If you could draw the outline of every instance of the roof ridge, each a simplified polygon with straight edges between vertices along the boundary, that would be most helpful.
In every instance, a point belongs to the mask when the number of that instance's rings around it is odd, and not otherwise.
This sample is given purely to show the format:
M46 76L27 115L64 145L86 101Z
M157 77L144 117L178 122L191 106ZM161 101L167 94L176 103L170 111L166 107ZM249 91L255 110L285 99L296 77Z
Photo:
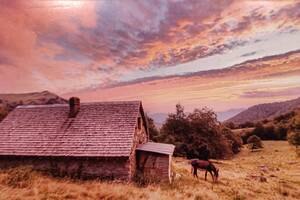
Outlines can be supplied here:
M83 102L79 104L84 105L88 105L105 104L113 104L130 103L140 103L143 101L137 100L133 100L131 101L108 101L92 102ZM66 103L64 104L51 104L35 105L20 105L15 108L32 108L49 107L57 107L68 106L68 104Z

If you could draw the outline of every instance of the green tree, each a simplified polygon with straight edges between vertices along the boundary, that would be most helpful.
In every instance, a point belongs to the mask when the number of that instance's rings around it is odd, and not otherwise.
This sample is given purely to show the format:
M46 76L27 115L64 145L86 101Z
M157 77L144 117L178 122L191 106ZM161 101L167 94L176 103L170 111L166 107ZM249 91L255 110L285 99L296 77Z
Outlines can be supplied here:
M176 113L174 114L172 113L168 115L168 117L162 127L161 130L162 137L164 138L166 142L170 142L176 144L176 143L180 143L186 139L187 134L189 131L189 126L188 121L184 112L184 107L179 104L177 104L176 107Z
M259 138L263 138L262 137L264 134L264 130L265 132L264 127L262 124L263 123L259 123L259 122L255 124L255 127L253 131L253 135L255 135L259 137Z
M234 135L231 130L221 124L217 119L217 115L212 110L207 108L200 109L196 109L191 113L187 115L184 111L184 107L177 103L176 108L176 112L169 115L165 123L162 127L160 133L164 142L168 142L172 143L176 146L175 151L175 155L180 156L185 156L189 158L196 158L207 159L208 157L217 158L223 158L233 154L238 150L233 150L233 148L237 149L241 146L241 142L238 146L238 140L239 139L235 140L237 136Z
M291 144L296 146L297 149L300 145L300 118L296 118L294 121L288 134L288 142Z
M153 142L158 142L160 138L159 139L160 135L158 129L156 127L153 119L147 115L146 116L148 123L149 132L150 140L155 141Z

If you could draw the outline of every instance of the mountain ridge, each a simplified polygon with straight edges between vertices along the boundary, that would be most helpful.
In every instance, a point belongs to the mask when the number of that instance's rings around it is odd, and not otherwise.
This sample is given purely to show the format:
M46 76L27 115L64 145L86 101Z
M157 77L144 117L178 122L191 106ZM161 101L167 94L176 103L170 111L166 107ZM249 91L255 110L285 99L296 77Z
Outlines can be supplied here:
M16 107L20 105L33 105L54 104L60 104L67 103L67 100L64 99L55 94L48 91L43 91L41 92L21 93L12 93L0 94L0 121L5 118L6 115Z
M252 122L256 122L260 121L264 119L270 119L275 117L289 112L295 109L300 107L300 97L298 97L298 98L285 101L284 101L269 103L258 104L250 107L227 120L225 121L228 122L232 122L236 124L241 124L249 121Z

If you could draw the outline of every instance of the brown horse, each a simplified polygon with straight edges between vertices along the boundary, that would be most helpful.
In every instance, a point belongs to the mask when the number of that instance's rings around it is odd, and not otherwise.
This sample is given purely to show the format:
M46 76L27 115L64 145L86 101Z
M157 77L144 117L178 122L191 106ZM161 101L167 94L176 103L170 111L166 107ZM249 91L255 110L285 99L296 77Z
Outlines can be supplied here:
M211 175L214 183L215 182L216 182L218 178L219 174L219 169L214 166L212 162L205 160L201 160L195 159L191 161L191 165L192 167L191 169L194 176L198 178L197 171L197 169L201 169L205 170L205 180L207 180L207 173L208 171Z

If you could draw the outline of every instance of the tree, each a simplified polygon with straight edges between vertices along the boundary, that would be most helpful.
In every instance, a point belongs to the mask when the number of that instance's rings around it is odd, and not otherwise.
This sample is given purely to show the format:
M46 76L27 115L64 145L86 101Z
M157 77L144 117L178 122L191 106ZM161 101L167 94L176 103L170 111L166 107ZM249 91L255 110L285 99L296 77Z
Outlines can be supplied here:
M300 145L300 130L295 130L297 131L293 131L289 132L288 136L288 140L290 144L296 146L297 149Z
M295 119L288 134L288 142L292 145L296 146L297 149L300 145L300 118L296 118L298 119Z
M231 129L235 129L236 127L234 123L232 122L225 122L224 125L225 126Z
M147 115L146 116L148 123L149 132L150 140L151 140L155 142L157 142L159 139L159 132L155 125L154 120Z
M262 124L261 123L257 123L256 122L255 127L252 133L260 138L264 135L264 128Z
M276 127L275 132L276 134L278 139L281 140L286 140L287 138L287 136L288 128L281 124L280 124Z
M239 125L239 128L247 128L254 127L255 124L252 122L248 121Z
M184 111L184 107L177 103L176 108L176 113L169 115L165 123L162 127L160 131L162 142L167 142L172 143L176 146L174 154L178 156L185 156L188 158L197 158L201 159L216 158L222 158L227 157L238 151L238 142L235 141L235 137L230 129L224 126L217 120L217 116L213 110L207 108L195 109L191 114L186 114Z
M187 135L185 135L189 132L189 128L188 121L184 112L184 107L179 104L177 104L176 107L176 113L174 114L172 113L168 115L168 117L163 125L161 129L161 134L164 139L165 137L166 142L175 143L173 144L183 141L185 141Z

